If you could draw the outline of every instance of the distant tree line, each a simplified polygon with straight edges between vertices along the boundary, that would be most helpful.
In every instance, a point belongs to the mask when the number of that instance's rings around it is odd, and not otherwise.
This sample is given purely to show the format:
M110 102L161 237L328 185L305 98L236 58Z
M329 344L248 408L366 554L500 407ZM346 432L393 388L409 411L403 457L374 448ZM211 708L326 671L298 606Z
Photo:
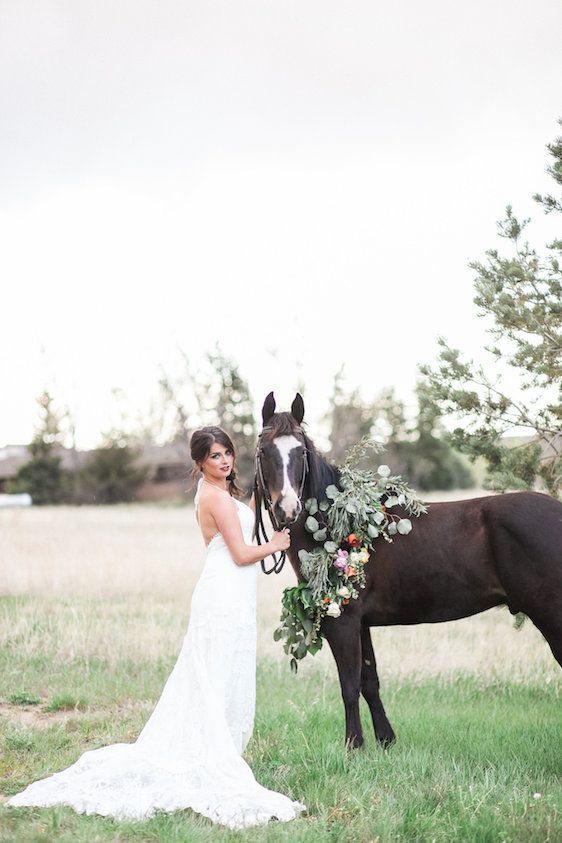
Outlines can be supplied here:
M508 206L498 234L511 245L511 254L504 256L494 249L486 252L486 261L469 264L475 272L475 302L479 315L487 318L493 344L488 347L492 362L489 368L467 361L441 337L437 364L420 366L416 411L408 417L404 403L390 386L370 401L364 401L357 391L344 390L342 370L336 376L327 416L330 441L329 458L338 463L348 448L368 432L387 448L386 460L419 490L466 488L474 483L468 460L484 459L488 469L486 484L495 491L541 487L556 497L562 491L562 238L554 239L543 258L521 238L529 220L519 221ZM48 391L39 396L39 425L29 448L30 458L10 485L10 491L28 491L36 503L97 501L103 503L132 500L146 478L146 468L139 463L139 445L147 441L178 441L187 439L195 425L217 424L226 428L236 441L240 481L249 489L253 478L253 454L257 432L255 409L248 385L235 362L217 348L207 354L204 369L194 372L184 354L181 372L173 377L162 371L157 400L134 434L125 424L115 426L78 472L64 471L55 450L65 439L64 423ZM562 184L562 137L547 146L552 159L548 171L559 189ZM502 385L502 367L506 365L518 374L521 396L510 394ZM547 214L562 213L561 195L533 196ZM515 428L523 428L527 435L510 447L504 435Z

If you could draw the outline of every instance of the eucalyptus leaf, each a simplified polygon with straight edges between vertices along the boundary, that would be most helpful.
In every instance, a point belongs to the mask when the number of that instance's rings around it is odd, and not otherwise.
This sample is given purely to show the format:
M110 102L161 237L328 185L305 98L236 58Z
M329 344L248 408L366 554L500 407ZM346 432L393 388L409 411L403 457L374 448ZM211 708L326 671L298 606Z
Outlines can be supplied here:
M302 659L306 654L307 650L307 646L304 640L302 640L298 645L295 653L295 657L298 659Z
M390 521L387 527L387 531L390 536L394 535L397 533L397 529L396 522L392 521Z
M384 512L378 511L373 514L372 520L376 523L374 524L380 525L384 522L385 518Z
M318 531L320 525L316 518L309 516L306 520L305 527L309 532L313 533Z
M336 543L330 540L324 543L324 548L328 553L332 554L336 553L338 547Z
M346 504L346 509L349 513L353 514L357 513L357 507L354 503L350 502Z
M304 508L308 511L310 511L310 509L314 502L316 502L316 498L310 498L306 500L304 504Z
M314 540L319 542L323 542L326 540L327 534L327 530L328 529L324 528L315 532L313 535Z
M333 500L339 495L339 491L337 487L335 485L331 484L326 488L325 493L327 497Z
M371 538L375 538L379 536L379 531L374 525L370 524L369 524L367 528L368 534Z
M323 512L324 512L328 510L330 506L330 502L326 500L322 500L319 505L319 509Z
M397 505L398 503L398 497L394 496L389 496L387 500L386 499L385 507L388 509Z
M401 519L397 525L397 532L403 535L406 535L410 533L412 529L412 525L410 519Z

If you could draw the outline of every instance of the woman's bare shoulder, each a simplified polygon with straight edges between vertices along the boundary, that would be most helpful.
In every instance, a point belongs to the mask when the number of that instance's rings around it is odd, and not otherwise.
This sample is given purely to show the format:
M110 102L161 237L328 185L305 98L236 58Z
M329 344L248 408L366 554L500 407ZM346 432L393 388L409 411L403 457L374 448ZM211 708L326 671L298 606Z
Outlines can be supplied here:
M236 506L234 500L226 490L210 487L202 489L199 498L199 509L204 508L211 511L216 510L222 511L235 510Z

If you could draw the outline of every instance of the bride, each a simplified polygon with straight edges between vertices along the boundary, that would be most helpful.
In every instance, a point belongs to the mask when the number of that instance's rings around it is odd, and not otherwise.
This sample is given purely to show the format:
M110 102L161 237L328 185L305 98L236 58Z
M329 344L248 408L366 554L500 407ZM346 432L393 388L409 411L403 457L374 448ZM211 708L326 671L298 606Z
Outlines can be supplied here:
M148 819L156 810L171 811L190 808L217 823L236 829L267 823L272 817L286 822L296 817L306 806L258 784L242 754L252 734L255 703L257 561L276 551L289 548L290 540L288 529L275 533L271 541L258 547L252 544L253 510L237 498L240 492L235 480L235 451L230 437L219 427L205 427L193 433L190 444L195 469L202 472L195 497L196 515L206 546L205 566L193 592L189 625L178 658L154 710L134 744L120 743L85 752L70 768L33 783L7 801L9 806L37 806L68 805L81 813L106 815L122 819Z

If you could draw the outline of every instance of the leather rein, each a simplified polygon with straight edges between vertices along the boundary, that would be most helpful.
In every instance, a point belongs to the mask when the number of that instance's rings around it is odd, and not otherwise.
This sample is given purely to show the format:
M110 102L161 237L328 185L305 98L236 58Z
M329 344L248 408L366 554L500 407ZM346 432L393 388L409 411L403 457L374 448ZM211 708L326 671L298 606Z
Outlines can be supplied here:
M262 504L266 509L275 531L282 529L274 511L274 507L268 487L264 477L261 459L260 439L263 433L271 428L265 426L258 436L258 443L255 455L255 470L253 491L255 507L255 534L258 545L262 545L262 538L265 543L269 541L263 519ZM262 570L266 575L273 573L279 574L283 568L286 558L286 550L270 554L273 559L273 566L267 571L264 558L260 561ZM308 458L308 452L305 445L303 472L299 492L299 500L302 499L305 484L309 469ZM293 523L297 520L298 514L292 521L287 523Z

